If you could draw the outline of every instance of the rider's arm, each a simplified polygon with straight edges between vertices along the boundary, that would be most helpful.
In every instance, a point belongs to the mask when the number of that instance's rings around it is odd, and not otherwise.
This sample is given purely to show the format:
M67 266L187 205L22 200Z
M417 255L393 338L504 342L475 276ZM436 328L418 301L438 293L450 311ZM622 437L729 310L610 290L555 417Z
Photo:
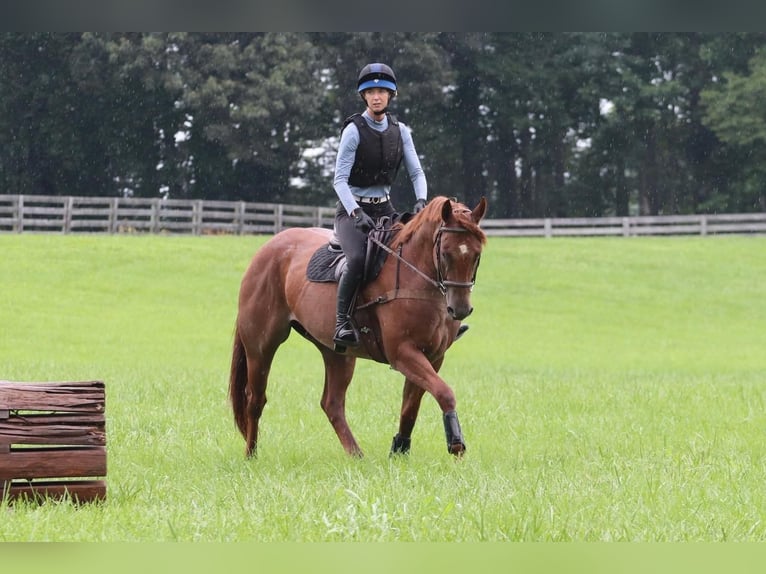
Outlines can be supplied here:
M359 135L357 127L353 123L349 123L343 131L341 136L336 159L333 187L339 199L349 215L359 207L350 189L348 182L355 159L356 151L359 144Z
M420 199L427 200L427 181L414 145L410 130L408 127L400 122L400 129L403 146L403 160L414 189L416 199Z

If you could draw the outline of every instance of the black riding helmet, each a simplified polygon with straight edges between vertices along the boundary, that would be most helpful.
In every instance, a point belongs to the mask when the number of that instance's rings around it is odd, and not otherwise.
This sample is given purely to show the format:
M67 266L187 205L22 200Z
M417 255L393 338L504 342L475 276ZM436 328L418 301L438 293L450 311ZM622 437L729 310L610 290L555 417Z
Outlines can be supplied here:
M395 75L392 69L388 65L381 63L370 63L363 67L359 73L357 85L358 92L361 96L364 90L377 87L387 89L391 94L391 98L395 97L397 93L397 88Z

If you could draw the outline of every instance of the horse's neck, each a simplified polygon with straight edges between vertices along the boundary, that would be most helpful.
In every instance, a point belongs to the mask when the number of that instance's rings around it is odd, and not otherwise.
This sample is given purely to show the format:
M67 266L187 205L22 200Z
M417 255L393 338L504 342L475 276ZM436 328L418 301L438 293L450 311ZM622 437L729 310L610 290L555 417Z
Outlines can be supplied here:
M410 237L403 247L403 252L407 260L422 271L427 273L434 270L433 252L434 242L434 237L437 230L427 226L419 229Z

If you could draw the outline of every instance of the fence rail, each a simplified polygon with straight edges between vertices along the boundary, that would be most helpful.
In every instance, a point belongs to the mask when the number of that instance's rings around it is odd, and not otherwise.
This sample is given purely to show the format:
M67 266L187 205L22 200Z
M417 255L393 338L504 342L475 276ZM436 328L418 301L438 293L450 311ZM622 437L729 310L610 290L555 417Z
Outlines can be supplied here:
M160 233L211 234L274 234L288 227L317 227L332 228L336 208L268 203L147 198L90 197L18 195L0 195L0 232L109 233ZM696 235L733 234L766 234L766 213L739 214L571 218L485 219L481 226L489 236L526 236L530 237L589 236Z

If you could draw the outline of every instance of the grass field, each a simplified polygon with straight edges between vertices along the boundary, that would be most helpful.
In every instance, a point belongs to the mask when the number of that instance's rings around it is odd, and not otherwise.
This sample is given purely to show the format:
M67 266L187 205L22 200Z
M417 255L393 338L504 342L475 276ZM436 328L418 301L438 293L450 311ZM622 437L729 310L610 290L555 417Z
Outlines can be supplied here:
M272 373L257 460L243 459L243 440L235 429L227 403L227 379L239 281L262 237L0 235L0 379L24 381L103 379L107 387L108 501L77 508L68 503L0 505L0 541L766 541L766 440L766 237L563 239L490 239L481 262L468 334L450 350L441 374L454 387L469 452L459 463L447 454L440 414L432 398L425 398L409 458L389 460L388 450L397 426L402 376L383 365L360 361L348 398L349 422L367 456L360 461L346 457L321 409L322 361L314 348L294 333L279 351Z

